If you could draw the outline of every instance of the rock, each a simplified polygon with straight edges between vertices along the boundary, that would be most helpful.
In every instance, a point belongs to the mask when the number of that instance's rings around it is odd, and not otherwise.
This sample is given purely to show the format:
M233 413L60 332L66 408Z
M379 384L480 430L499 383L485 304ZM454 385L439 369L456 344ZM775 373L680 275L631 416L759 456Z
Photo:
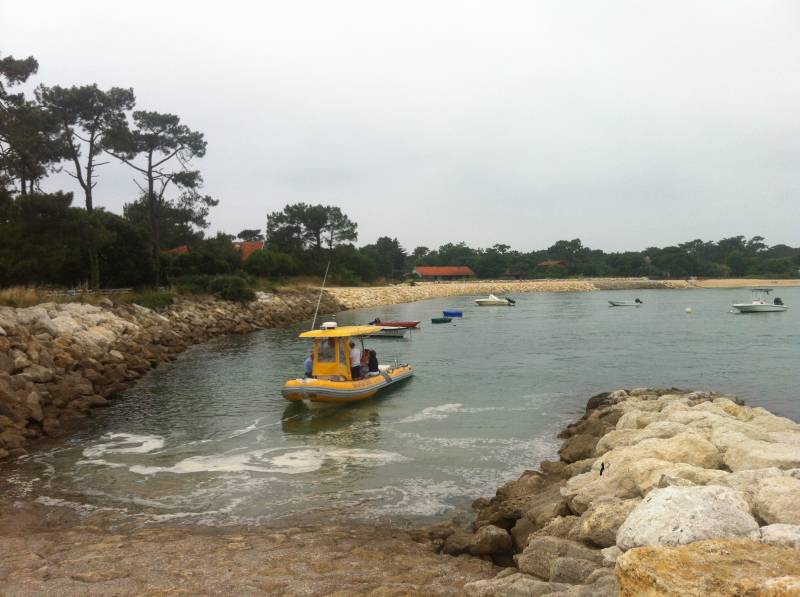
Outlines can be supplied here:
M564 557L592 561L598 564L602 563L602 555L599 550L589 548L575 541L547 536L532 536L529 541L523 553L515 556L517 567L523 572L549 580L552 566L557 558Z
M577 536L579 540L591 543L600 547L609 547L616 544L617 530L635 507L642 501L637 498L625 500L614 498L595 501L581 516L578 525Z
M646 439L657 438L669 438L690 430L686 425L669 421L655 421L641 429L616 429L603 436L598 442L596 446L594 455L598 457L615 448L635 445Z
M763 596L796 595L792 586L800 577L800 551L784 549L746 540L709 540L678 547L646 547L628 551L617 560L617 577L622 597L692 595L723 596L743 595Z
M617 546L624 551L635 547L660 545L671 546L686 544L706 539L723 538L736 538L759 539L758 524L750 513L748 505L742 493L728 488L717 486L700 487L669 487L652 491L631 513L617 532Z
M468 548L468 552L472 555L478 556L485 555L490 555L502 552L509 552L512 547L512 538L506 530L492 525L489 525L479 528L473 536Z
M602 562L603 566L610 567L614 566L618 557L623 553L621 549L614 545L615 546L608 547L601 550L603 556L603 560Z
M536 529L536 525L525 517L522 517L516 521L515 525L510 531L516 550L521 552L526 547L530 536Z
M68 336L81 330L82 326L76 322L73 318L68 315L62 315L52 319L50 323L50 327L54 333L52 334L55 336Z
M800 525L794 524L772 524L760 528L761 542L778 547L794 549L800 549Z
M559 455L564 462L571 463L588 458L593 457L595 447L598 441L598 437L586 434L578 434L568 439L559 451Z
M14 359L4 352L0 352L0 373L4 372L10 374L15 371L15 364Z
M769 477L760 481L754 497L754 507L755 515L767 525L778 523L794 525L800 525L800 479L784 476L779 477Z
M734 472L744 470L774 467L782 469L800 468L800 444L794 444L779 442L771 442L749 439L742 439L729 448L724 455L723 462Z
M46 383L52 380L54 376L53 371L50 369L37 364L32 364L24 369L23 374L29 380L36 383Z
M463 593L466 597L535 597L569 589L570 585L542 581L521 573L516 573L505 575L499 575L493 579L482 580L464 584Z
M535 536L547 536L561 538L568 538L574 540L578 540L574 533L580 517L574 516L560 516L555 518L546 525L532 534Z
M456 555L467 552L472 541L472 535L462 530L456 530L447 537L442 548L443 553L450 555Z
M25 400L25 404L30 413L30 418L31 418L38 422L42 422L43 418L43 413L41 405L41 397L38 392L31 392Z
M602 562L597 562L588 560L569 557L559 557L554 560L551 567L549 581L554 582L573 584L583 584L592 573L602 566Z

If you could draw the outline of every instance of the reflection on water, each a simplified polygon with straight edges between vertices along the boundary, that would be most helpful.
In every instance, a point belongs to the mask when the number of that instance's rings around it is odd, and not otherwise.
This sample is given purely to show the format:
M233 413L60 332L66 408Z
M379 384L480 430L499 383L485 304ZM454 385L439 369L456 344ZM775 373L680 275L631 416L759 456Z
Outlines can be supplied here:
M52 448L44 448L5 468L14 493L86 511L102 509L134 522L185 521L215 525L291 520L297 517L417 518L446 516L555 453L559 428L582 411L588 395L613 388L649 385L716 389L732 392L781 414L800 418L800 406L794 394L800 380L800 289L780 290L786 304L798 307L785 313L738 316L726 312L746 291L637 291L646 305L635 309L608 309L607 298L633 298L625 293L573 293L520 295L515 308L474 308L468 296L339 314L339 323L362 323L375 317L428 320L448 307L464 309L465 317L451 325L426 325L407 340L376 339L368 343L385 363L396 358L416 365L414 379L376 398L356 404L309 409L280 399L280 388L285 378L299 374L308 346L295 337L304 326L225 338L187 351L181 358L154 371L109 409L96 412L83 431Z

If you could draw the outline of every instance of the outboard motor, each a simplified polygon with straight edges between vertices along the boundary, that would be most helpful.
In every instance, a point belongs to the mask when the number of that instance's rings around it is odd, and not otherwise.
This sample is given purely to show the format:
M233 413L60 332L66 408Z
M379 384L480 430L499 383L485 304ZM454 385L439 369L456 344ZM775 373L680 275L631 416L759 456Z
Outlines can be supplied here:
M643 303L640 299L636 298L634 302L638 304L643 304Z
M783 306L784 304L781 298L779 297L775 297L773 303L775 304L773 305Z

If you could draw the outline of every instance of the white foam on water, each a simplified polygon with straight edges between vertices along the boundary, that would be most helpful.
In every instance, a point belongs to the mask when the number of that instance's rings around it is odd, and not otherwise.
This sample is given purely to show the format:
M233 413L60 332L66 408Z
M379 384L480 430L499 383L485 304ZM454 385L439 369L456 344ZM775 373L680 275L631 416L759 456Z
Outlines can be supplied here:
M107 433L100 439L109 440L84 449L83 456L90 459L99 457L105 454L146 454L160 449L164 447L165 441L162 437L150 435L140 435L124 433Z
M399 423L409 423L421 421L446 419L450 414L455 413L462 412L463 406L461 403L451 403L432 407L427 407L418 413L411 415L400 420Z
M220 473L245 472L276 473L294 475L318 471L327 462L343 465L356 463L364 465L379 466L408 460L403 456L393 452L365 450L361 449L333 449L305 448L268 457L266 455L278 449L257 450L225 455L193 456L180 461L171 466L150 466L138 464L129 467L130 472L143 475L150 475L162 473L182 474L211 472Z

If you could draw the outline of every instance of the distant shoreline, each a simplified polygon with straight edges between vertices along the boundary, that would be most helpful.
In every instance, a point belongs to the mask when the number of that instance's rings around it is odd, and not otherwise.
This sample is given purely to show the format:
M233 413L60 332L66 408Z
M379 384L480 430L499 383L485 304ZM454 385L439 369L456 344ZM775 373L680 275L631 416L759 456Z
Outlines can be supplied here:
M497 294L514 294L540 292L587 292L609 290L631 290L654 289L681 290L701 288L747 288L763 286L770 287L800 287L800 279L699 279L653 280L645 278L574 278L570 279L505 280L486 280L439 282L419 282L414 285L402 284L387 286L359 287L330 287L325 290L347 310L398 304L443 297Z

